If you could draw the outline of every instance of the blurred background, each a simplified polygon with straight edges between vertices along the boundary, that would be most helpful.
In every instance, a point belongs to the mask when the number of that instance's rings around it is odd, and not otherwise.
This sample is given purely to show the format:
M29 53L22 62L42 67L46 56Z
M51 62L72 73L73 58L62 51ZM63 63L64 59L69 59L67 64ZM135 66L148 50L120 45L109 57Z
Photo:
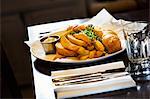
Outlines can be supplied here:
M34 92L34 88L31 63L29 48L24 44L24 40L28 40L27 29L28 26L59 21L65 20L69 20L79 18L79 19L84 18L90 18L98 13L102 8L106 8L114 17L118 19L121 18L126 20L137 21L149 21L149 0L1 0L1 10L0 8L1 19L0 23L1 37L0 41L1 47L1 83L1 98L35 98Z

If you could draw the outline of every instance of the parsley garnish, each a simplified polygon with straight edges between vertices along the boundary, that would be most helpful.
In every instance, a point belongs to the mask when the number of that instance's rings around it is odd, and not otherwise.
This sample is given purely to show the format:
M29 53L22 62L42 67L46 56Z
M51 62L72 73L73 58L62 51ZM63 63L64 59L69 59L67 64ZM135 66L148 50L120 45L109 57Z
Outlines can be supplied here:
M84 31L83 29L83 33L87 34L86 35L92 39L96 39L97 37L93 31L94 27L93 25L88 25Z

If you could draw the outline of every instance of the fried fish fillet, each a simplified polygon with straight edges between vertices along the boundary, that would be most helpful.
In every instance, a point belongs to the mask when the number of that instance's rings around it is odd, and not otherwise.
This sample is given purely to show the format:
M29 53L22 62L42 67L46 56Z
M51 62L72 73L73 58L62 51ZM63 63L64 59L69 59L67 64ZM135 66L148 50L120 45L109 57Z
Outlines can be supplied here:
M111 53L121 50L121 44L120 40L116 35L112 34L108 34L104 36L103 35L102 42L106 48L109 54L110 53Z
M98 32L99 31L95 32L97 36L99 36L102 42L106 49L107 49L108 53L111 53L121 50L121 43L119 38L115 32L111 30L104 30L106 31ZM100 48L100 44L96 43L95 44L96 46L95 46L98 51L97 47L98 48L97 44L98 45L99 45Z
M114 31L110 30L107 30L103 31L103 33L102 38L107 35L111 34L112 35L117 36L117 35Z

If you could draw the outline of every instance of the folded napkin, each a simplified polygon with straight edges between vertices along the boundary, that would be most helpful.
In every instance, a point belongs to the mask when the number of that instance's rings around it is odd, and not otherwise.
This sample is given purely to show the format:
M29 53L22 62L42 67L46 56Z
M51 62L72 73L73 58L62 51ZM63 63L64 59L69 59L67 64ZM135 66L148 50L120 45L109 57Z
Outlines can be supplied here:
M53 86L56 93L57 98L68 98L80 96L92 94L107 92L121 89L128 88L136 86L136 84L132 78L128 73L123 71L111 72L107 73L107 71L120 69L125 67L124 63L121 61L117 62L93 66L81 68L71 69L67 70L53 71L52 74ZM104 75L102 79L101 76L101 75ZM106 80L105 78L106 76Z

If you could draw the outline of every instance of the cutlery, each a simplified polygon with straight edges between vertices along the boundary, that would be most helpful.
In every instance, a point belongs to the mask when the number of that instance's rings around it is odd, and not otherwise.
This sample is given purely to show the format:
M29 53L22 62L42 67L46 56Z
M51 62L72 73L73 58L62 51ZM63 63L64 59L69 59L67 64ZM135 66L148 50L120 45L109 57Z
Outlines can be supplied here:
M49 32L43 32L39 33L39 38L43 38L41 37L48 35L46 34L51 33L51 31L47 31Z
M115 78L124 76L129 75L128 72L121 72L119 73L111 73L103 74L95 76L89 76L85 78L76 79L72 80L65 81L55 82L53 83L57 86L67 85L80 84L88 83L95 82L105 80Z
M54 82L61 82L71 80L79 79L83 78L87 78L91 76L95 77L93 76L103 75L101 74L106 75L106 73L111 73L111 75L113 71L113 73L120 72L122 70L124 70L124 68L119 68L121 69L114 69L110 70L100 71L92 73L84 74L78 75L66 76L60 77L56 77L51 80Z
M42 32L38 34L46 34L52 32L50 31L46 32Z

